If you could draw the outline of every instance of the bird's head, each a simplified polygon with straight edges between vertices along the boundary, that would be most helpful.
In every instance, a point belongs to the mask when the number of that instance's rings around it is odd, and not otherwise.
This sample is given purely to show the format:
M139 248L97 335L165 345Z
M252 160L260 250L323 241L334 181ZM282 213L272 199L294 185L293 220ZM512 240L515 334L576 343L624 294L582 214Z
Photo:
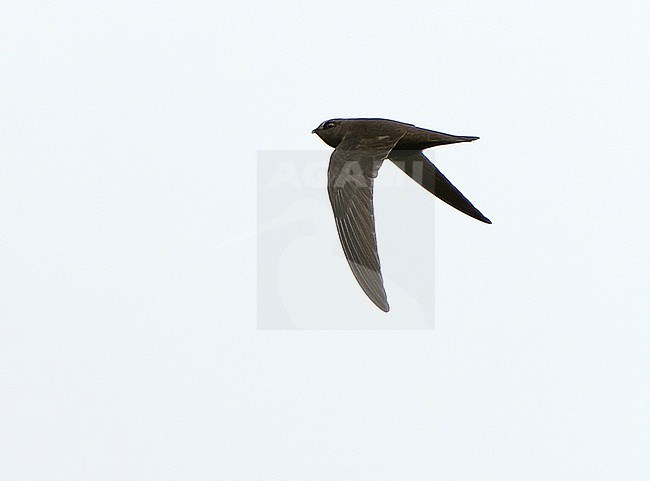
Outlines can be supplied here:
M336 148L344 137L343 119L330 119L322 123L315 129L311 132L317 134L325 143L332 147Z

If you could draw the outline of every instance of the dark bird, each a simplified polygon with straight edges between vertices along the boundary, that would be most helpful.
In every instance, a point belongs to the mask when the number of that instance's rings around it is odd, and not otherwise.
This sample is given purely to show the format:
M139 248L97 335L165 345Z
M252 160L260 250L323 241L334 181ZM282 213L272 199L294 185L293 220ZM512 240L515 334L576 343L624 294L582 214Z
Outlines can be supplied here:
M362 119L333 119L325 121L313 130L324 142L335 149L331 155L328 171L328 192L334 215L338 233L345 256L356 279L363 290L373 303L383 311L388 312L389 307L381 273L376 238L373 205L373 182L384 160L388 158L410 177L435 196L460 211L482 222L491 223L425 156L421 150L436 146L477 140L479 137L450 135L417 127L413 125L385 119Z

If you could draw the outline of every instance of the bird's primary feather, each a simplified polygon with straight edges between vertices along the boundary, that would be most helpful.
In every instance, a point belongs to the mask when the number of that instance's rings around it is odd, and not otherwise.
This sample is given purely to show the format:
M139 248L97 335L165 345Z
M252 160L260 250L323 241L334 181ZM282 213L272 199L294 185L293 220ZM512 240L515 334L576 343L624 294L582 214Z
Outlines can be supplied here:
M370 138L349 134L339 145L332 154L328 171L328 193L333 210L338 233L345 256L356 279L367 296L382 310L388 311L389 307L381 273L376 239L373 200L373 189L374 179L383 161L401 137L378 134Z
M446 203L469 216L486 223L491 224L491 221L480 212L429 160L421 151L407 151L393 150L390 154L390 160L410 177L427 190Z

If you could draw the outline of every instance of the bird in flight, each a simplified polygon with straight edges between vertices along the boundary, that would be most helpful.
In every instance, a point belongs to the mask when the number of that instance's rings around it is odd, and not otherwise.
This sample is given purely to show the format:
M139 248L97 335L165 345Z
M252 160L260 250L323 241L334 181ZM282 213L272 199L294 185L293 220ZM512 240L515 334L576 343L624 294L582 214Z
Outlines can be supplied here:
M333 119L323 122L313 131L328 145L335 148L331 156L328 171L328 192L340 241L347 261L358 283L370 300L384 312L389 312L389 307L381 273L376 238L373 204L373 183L384 160L389 159L416 182L440 199L460 211L484 223L492 224L425 156L422 151L430 147L477 140L479 137L450 135L387 119L361 118L357 119Z

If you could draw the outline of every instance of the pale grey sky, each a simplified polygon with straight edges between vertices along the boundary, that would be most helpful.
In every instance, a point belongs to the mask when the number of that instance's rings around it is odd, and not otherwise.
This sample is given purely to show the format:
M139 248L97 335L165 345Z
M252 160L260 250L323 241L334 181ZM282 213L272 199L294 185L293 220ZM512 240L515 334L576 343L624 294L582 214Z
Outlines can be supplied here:
M0 149L0 478L14 481L131 480L319 481L542 480L647 480L650 475L650 340L648 286L650 79L648 4L644 2L332 2L63 2L4 1L1 15ZM324 163L330 152L310 131L328 117L381 116L455 134L481 136L478 142L436 150L437 165L495 223L487 227L439 203L435 204L435 331L258 331L256 315L256 165L259 150L321 150ZM409 231L393 222L386 207L378 220L380 247L388 252ZM425 210L437 202L416 185L404 185L404 198ZM394 257L382 255L382 266L398 265Z

